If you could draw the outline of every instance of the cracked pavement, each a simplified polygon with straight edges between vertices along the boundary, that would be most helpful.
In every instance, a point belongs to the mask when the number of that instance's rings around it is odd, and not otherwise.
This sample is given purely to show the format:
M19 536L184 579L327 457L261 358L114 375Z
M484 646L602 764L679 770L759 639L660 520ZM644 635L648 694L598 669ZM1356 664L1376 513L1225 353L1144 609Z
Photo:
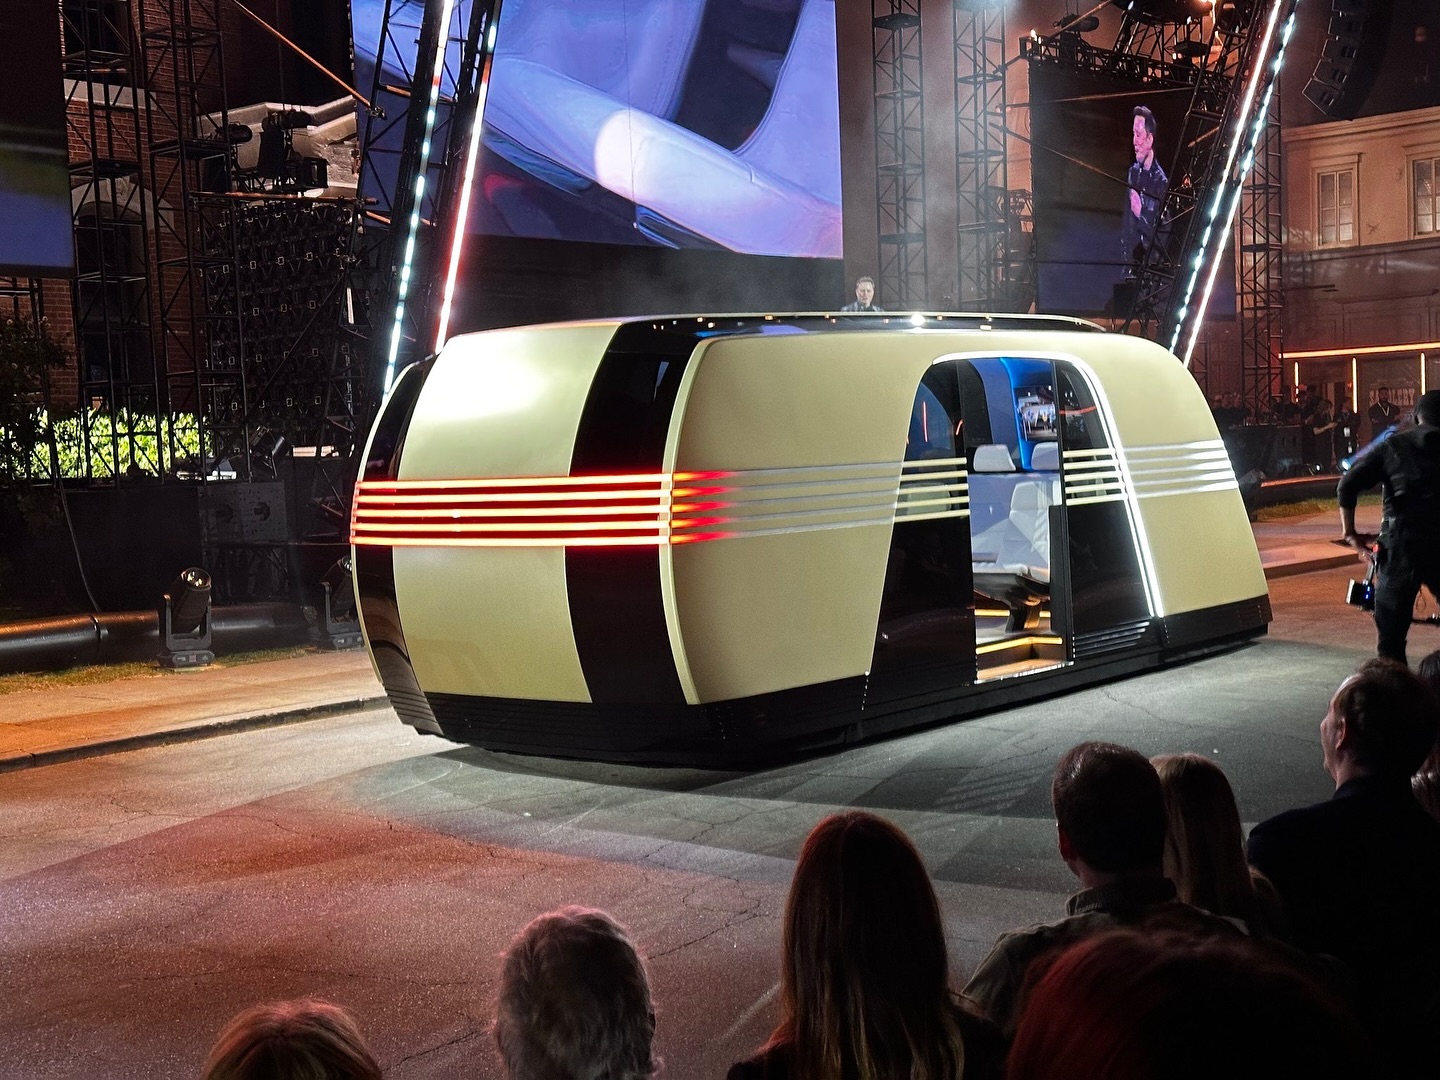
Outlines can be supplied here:
M1268 639L1223 655L960 723L747 773L600 765L497 754L417 735L381 710L0 774L0 1078L195 1077L216 1032L236 1010L260 1000L315 994L350 1006L392 1080L501 1076L488 1036L499 951L531 916L568 902L604 907L629 926L652 968L667 1078L714 1078L761 1043L773 1022L780 921L793 860L808 829L828 811L859 806L892 818L913 836L938 882L957 980L965 977L1003 929L1059 915L1072 880L1054 853L1048 794L1052 764L1081 738L1115 739L1149 754L1195 750L1218 759L1234 783L1246 823L1329 794L1319 760L1317 726L1332 688L1368 654L1374 636L1367 619L1340 604L1344 569L1272 582L1277 621ZM1413 652L1440 645L1440 635L1417 627Z

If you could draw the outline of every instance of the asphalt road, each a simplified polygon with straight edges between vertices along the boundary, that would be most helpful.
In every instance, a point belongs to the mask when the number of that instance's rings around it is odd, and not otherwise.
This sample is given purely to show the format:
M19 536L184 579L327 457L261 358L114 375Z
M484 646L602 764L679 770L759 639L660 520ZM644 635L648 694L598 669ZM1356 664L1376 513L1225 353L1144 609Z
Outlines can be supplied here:
M824 814L846 806L874 809L903 825L924 852L941 892L957 979L965 977L1004 928L1058 915L1073 883L1055 853L1047 790L1054 761L1078 740L1111 738L1150 754L1191 750L1214 756L1232 778L1246 823L1329 795L1316 733L1330 692L1373 648L1369 620L1339 603L1347 570L1274 581L1275 626L1264 641L1171 670L752 774L600 766L497 755L414 734L387 712L371 712L0 775L0 1078L196 1077L211 1040L229 1015L259 1000L318 994L351 1007L391 1079L500 1076L488 1035L499 950L531 916L567 902L603 907L629 925L651 964L666 1078L714 1078L762 1041L772 1023L781 911L793 859L807 830ZM1440 644L1440 633L1417 627L1411 659Z

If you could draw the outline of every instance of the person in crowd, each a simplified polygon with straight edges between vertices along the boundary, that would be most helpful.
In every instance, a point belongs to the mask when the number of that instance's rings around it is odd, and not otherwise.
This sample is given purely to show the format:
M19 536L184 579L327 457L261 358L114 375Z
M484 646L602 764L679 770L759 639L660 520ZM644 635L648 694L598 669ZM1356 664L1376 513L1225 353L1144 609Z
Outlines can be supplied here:
M1004 1047L993 1025L962 1007L949 988L946 942L937 897L917 850L901 830L873 814L852 811L826 817L810 833L799 855L785 909L781 965L779 1022L766 1045L753 1057L730 1068L728 1080L949 1080L1001 1076Z
M1388 428L1399 422L1402 411L1399 406L1391 402L1389 388L1385 386L1378 386L1376 390L1376 401L1368 408L1368 418L1370 425L1370 436L1372 440L1380 435Z
M1317 472L1327 472L1333 468L1332 456L1333 432L1336 427L1332 414L1332 403L1326 398L1318 398L1314 401L1312 409L1303 421L1302 432L1302 456L1308 468Z
M1278 897L1271 883L1247 865L1240 817L1231 785L1220 767L1201 754L1189 753L1156 757L1151 760L1160 778L1168 820L1163 869L1184 902L1218 915L1241 921L1253 937L1284 937L1284 920Z
M1343 397L1334 414L1335 427L1333 431L1333 452L1336 462L1344 461L1353 457L1359 446L1359 419L1348 398Z
M1440 821L1440 735L1437 739L1425 761L1412 778L1412 790L1418 802L1433 817ZM1417 675L1440 701L1440 649L1423 658L1417 668Z
M569 906L537 917L525 927L503 954L497 1013L493 1033L509 1080L649 1080L661 1066L653 1051L655 1016L646 969L626 931L603 911Z
M1198 937L1174 933L1148 934L1123 928L1096 935L1070 946L1048 966L1029 994L1009 1058L1007 1076L1012 1080L1195 1080L1269 1080L1276 1077L1345 1080L1374 1075L1361 1030L1348 1008L1266 945L1243 937Z
M1164 876L1163 865L1166 836L1166 810L1159 776L1148 760L1132 749L1105 742L1086 742L1069 750L1056 767L1051 789L1060 855L1085 888L1068 899L1065 919L1003 934L964 991L1008 1036L1013 1034L1019 1017L1021 992L1031 963L1088 935L1125 925L1172 929L1199 934L1242 934L1232 922L1179 901L1174 884Z
M382 1073L350 1015L341 1007L319 1000L305 999L257 1005L236 1015L220 1033L203 1069L202 1080L380 1080Z
M1411 778L1434 746L1437 732L1437 703L1421 679L1398 662L1371 659L1337 689L1319 729L1324 767L1336 785L1330 801L1277 815L1255 827L1248 841L1248 861L1275 883L1296 946L1338 958L1353 970L1362 1013L1378 1046L1395 1056L1386 1075L1409 1076L1415 1053L1433 1054L1433 1026L1440 1018L1440 917L1440 824L1424 812L1411 793Z
M876 289L874 279L865 275L855 281L855 300L843 306L840 311L847 312L880 312L885 310L874 303Z
M1378 632L1377 654L1406 663L1406 645L1415 600L1422 585L1440 596L1440 389L1422 394L1414 409L1414 427L1397 432L1361 455L1339 481L1337 493L1344 542L1377 564L1373 618ZM1355 509L1360 493L1378 484L1383 485L1383 525L1379 537L1356 532Z

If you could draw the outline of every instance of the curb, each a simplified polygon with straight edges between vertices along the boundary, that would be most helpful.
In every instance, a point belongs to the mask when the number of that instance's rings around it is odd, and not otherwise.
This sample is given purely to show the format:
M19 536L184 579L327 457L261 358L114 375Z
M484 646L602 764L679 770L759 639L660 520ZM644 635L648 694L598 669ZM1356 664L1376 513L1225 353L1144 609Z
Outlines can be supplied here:
M243 715L200 721L173 728L30 753L22 753L0 761L0 774L135 750L199 740L215 736L314 720L352 712L370 711L390 706L388 697L382 694L254 715Z
M1361 565L1354 552L1338 554L1264 567L1264 575L1267 580L1289 577L1324 570Z

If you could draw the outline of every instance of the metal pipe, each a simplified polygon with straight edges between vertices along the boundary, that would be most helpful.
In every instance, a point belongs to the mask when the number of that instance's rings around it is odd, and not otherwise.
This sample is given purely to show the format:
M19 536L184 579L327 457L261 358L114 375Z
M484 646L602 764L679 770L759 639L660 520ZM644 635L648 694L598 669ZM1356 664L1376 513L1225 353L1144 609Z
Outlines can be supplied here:
M58 669L75 666L153 660L161 650L158 613L152 610L65 616L0 626L0 674ZM304 644L312 639L312 626L301 607L289 604L265 603L220 606L212 609L212 650L219 655Z

